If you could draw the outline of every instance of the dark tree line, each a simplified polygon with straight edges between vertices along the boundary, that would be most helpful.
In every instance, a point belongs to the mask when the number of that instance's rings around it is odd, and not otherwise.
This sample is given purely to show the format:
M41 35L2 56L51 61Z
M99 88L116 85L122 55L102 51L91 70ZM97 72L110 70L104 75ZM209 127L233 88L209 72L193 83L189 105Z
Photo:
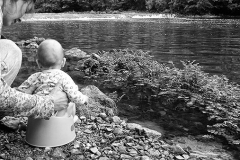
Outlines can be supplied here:
M139 11L155 12L160 13L169 13L191 15L201 15L205 14L222 15L231 15L236 16L240 15L240 0L38 0L36 6L37 12L57 12L55 13L74 11L78 12L91 11L111 11L115 10L124 11L134 10Z

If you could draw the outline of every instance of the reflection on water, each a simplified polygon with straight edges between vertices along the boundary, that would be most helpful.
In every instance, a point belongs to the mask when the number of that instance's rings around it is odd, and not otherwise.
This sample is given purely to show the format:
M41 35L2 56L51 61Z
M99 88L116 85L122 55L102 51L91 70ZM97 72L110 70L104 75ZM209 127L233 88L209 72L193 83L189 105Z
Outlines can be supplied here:
M240 34L239 30L240 24L240 20L202 19L197 20L189 19L138 19L133 21L126 20L94 21L68 21L60 22L56 21L52 22L25 22L17 24L8 28L4 28L4 35L9 38L16 41L29 39L35 36L40 37L58 39L65 49L69 49L73 47L78 47L87 52L95 52L99 50L122 49L127 48L148 50L160 62L164 62L173 61L178 67L182 67L180 61L194 60L205 68L203 69L212 74L225 74L229 78L237 82L240 80Z

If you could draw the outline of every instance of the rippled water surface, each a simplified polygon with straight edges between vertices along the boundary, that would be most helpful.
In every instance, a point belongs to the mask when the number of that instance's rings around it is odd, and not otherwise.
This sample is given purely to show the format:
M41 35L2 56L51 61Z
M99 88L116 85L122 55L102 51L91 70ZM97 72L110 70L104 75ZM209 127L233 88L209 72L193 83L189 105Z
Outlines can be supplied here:
M240 82L240 20L228 19L225 20L219 19L136 19L131 20L112 20L68 21L58 22L60 21L25 22L17 24L8 28L4 28L4 35L9 38L15 41L24 40L32 38L35 36L40 37L57 39L62 44L65 49L69 49L73 47L78 47L87 52L95 52L99 50L122 49L126 48L139 49L150 52L159 62L164 62L173 61L178 67L182 67L180 61L194 60L202 65L204 70L212 74L223 74L233 81Z

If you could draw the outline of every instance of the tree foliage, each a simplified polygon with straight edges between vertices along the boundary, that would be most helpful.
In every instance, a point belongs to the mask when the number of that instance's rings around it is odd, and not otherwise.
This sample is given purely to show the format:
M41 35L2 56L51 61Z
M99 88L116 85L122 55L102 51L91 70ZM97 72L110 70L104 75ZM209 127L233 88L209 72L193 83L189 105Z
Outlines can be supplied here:
M132 10L153 12L164 13L184 14L197 15L209 14L220 15L240 15L240 1L236 0L37 0L36 7L38 12L65 12L74 11L78 12L89 11L109 11L116 10L125 11Z

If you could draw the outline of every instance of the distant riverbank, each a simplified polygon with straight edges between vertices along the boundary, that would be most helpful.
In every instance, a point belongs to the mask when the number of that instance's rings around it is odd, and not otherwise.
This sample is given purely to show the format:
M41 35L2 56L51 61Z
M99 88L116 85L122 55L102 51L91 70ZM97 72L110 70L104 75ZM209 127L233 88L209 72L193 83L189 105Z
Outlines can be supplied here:
M51 21L58 20L56 21L63 20L76 20L101 19L127 19L136 18L134 19L141 18L174 18L177 16L174 14L169 14L143 13L124 13L118 12L120 13L111 14L105 13L107 14L88 13L77 13L73 12L75 13L39 13L27 14L21 19L24 21Z

